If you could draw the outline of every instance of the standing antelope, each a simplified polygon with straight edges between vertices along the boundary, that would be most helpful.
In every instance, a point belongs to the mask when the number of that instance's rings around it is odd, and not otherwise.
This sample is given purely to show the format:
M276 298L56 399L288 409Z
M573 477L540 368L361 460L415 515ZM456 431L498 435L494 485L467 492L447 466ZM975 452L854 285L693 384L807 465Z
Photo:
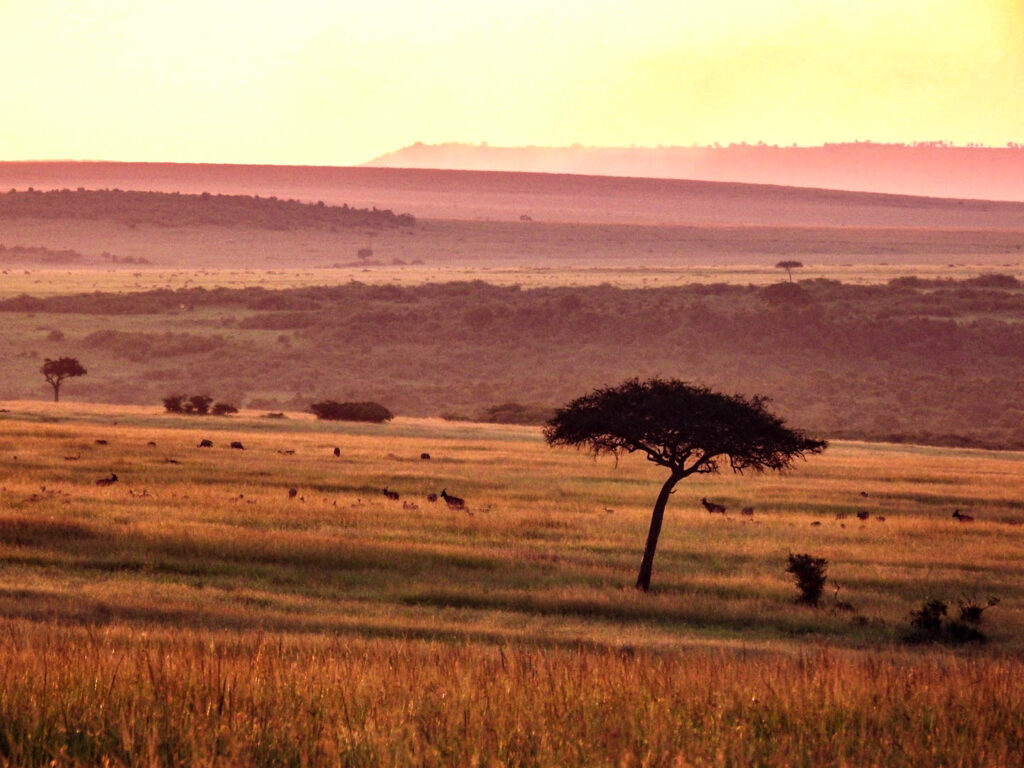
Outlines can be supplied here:
M726 507L720 504L713 502L709 502L706 498L702 498L701 503L709 513L726 514Z
M465 509L465 500L461 498L447 494L446 489L443 489L439 496L444 499L448 506L453 509Z
M952 517L962 523L970 522L974 522L974 517L970 515L961 513L959 509L956 509L952 515Z

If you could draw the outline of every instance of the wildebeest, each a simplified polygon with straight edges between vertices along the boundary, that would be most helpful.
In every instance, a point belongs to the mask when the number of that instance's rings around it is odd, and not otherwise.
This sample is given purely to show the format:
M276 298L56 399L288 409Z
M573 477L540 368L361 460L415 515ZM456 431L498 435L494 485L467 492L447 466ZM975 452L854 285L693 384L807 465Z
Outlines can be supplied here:
M754 515L754 511L753 507L747 507L741 508L741 515L750 517Z
M333 454L336 458L341 456L341 451L339 447L334 447L333 450Z
M398 492L390 490L385 486L382 490L383 495L389 499L394 500L400 500L400 495Z
M208 439L203 439L199 442L198 447L203 448L208 448L213 447L213 442Z
M424 452L420 454L420 459L423 460L427 460L431 459L431 455L426 452Z
M974 521L974 517L968 514L961 513L959 509L956 509L952 515L952 517L962 523Z
M435 503L438 499L438 494L434 493L429 493L426 498L428 502Z
M447 494L446 489L443 489L440 494L440 498L444 499L448 506L453 509L465 509L465 500L461 498Z
M857 518L863 521L868 519L870 515L869 511L863 510L856 512Z
M289 498L294 498L296 497L298 492L296 487L292 487L288 489L288 494Z
M244 445L239 441L232 441L230 444L230 448L240 450L244 450Z
M709 513L726 514L726 507L720 504L713 502L709 502L706 498L702 498L701 503Z
M118 482L118 478L116 474L112 472L110 477L105 478L101 478L95 481L96 486L108 486Z
M105 439L96 439L94 444L101 445L107 445L108 441Z

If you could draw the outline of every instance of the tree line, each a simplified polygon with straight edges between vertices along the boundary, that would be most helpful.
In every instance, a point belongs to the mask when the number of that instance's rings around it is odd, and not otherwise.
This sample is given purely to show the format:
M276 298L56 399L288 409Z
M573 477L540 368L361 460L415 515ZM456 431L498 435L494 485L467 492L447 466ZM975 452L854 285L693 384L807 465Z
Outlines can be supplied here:
M127 225L188 226L207 225L284 230L298 228L327 229L333 227L411 227L416 225L415 217L407 213L396 213L389 209L364 208L330 205L254 195L195 194L130 191L115 189L89 190L83 188L42 191L30 188L24 191L13 189L0 196L0 220L23 218L94 220L112 221Z

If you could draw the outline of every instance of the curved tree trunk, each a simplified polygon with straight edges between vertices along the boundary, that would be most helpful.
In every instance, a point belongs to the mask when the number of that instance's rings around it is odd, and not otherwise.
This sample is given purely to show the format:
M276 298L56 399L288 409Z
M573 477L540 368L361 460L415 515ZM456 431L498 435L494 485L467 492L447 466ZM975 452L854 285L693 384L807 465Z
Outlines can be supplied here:
M663 521L664 513L671 492L681 477L673 473L663 485L654 507L644 553L635 588L645 591L649 590L652 572L654 556Z

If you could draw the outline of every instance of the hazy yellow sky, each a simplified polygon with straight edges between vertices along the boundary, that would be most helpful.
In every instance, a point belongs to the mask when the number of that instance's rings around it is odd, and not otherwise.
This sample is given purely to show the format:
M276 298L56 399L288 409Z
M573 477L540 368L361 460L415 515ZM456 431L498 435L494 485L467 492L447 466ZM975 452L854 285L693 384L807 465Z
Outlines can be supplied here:
M480 0L245 0L0 0L0 159L87 159L351 165L414 142L487 142L493 145L679 145L762 141L781 144L863 140L896 141L942 140L995 145L1024 141L1024 0L630 0L520 0L487 4Z

